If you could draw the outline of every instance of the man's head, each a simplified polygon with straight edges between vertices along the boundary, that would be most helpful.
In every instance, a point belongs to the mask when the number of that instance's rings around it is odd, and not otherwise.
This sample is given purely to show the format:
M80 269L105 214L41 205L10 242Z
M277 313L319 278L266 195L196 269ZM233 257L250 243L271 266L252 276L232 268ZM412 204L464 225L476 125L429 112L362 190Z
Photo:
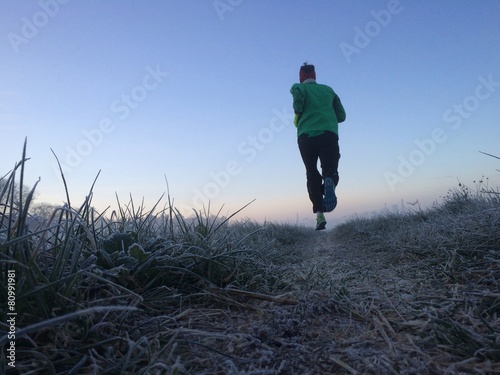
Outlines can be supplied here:
M307 79L316 79L316 76L315 69L314 65L310 65L306 62L305 64L301 66L299 74L300 83L302 83Z

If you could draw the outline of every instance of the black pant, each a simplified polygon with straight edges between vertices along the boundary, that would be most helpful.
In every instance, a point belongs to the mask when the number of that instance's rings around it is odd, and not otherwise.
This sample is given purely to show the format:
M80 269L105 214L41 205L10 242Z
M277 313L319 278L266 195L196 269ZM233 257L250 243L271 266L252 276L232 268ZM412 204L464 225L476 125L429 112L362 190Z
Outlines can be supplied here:
M333 178L334 184L336 187L339 181L338 167L340 156L338 139L338 135L328 131L320 135L311 137L306 134L302 134L298 139L299 150L306 169L307 185L309 197L313 205L313 212L323 211L323 179L329 177ZM322 174L319 173L317 166L318 158L321 163Z

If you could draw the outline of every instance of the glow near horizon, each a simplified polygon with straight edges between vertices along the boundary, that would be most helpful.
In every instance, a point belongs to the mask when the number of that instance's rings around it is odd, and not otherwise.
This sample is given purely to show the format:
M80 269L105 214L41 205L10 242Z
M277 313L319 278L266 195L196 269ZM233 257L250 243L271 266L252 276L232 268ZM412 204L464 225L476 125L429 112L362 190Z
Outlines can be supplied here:
M305 172L297 149L295 129L290 121L292 108L289 88L298 78L298 67L306 60L316 65L319 82L331 85L341 98L347 112L347 121L340 125L341 160L340 164L339 207L326 218L333 221L353 213L370 211L417 199L427 205L458 185L457 180L472 186L473 181L487 175L492 186L500 186L497 160L478 153L483 151L498 155L500 84L500 3L493 1L443 1L438 3L407 1L318 1L313 5L305 1L276 2L260 1L152 1L145 5L138 2L41 0L27 3L3 3L0 15L1 59L4 68L0 73L0 128L3 147L0 153L4 175L20 158L24 138L28 137L27 185L42 177L37 189L39 202L63 203L66 195L50 148L58 155L64 166L72 202L82 202L100 169L92 203L100 209L116 205L115 192L122 203L145 198L148 208L166 191L165 176L176 204L186 215L199 201L197 191L210 199L213 212L224 206L225 215L256 199L240 216L284 221L313 216L305 187Z

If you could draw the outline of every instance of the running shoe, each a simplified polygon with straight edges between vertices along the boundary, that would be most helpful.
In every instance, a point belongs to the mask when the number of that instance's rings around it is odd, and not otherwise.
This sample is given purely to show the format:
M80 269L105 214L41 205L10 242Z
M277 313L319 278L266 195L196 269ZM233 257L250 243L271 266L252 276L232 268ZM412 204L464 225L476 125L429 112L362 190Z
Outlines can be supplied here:
M336 207L337 203L337 198L335 194L335 186L333 180L333 178L329 177L324 179L324 188L323 211L325 212L329 212L333 211Z
M317 221L316 230L321 230L325 229L327 223L325 217L323 213L321 213L317 215Z

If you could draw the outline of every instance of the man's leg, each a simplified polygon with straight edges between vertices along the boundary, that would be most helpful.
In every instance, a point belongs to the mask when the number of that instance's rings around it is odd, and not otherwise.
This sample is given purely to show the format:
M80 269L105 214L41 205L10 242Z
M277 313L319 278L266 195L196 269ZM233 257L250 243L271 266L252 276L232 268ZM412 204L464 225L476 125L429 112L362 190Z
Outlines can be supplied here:
M339 181L338 166L340 155L338 141L338 137L335 133L327 132L319 137L321 137L321 144L319 147L319 158L321 162L322 173L324 182L324 188L325 196L323 202L323 208L324 212L330 212L334 210L337 204L337 198L335 194L335 188Z
M301 136L298 140L299 150L306 169L307 186L309 197L313 205L313 211L314 213L322 211L323 201L323 196L321 187L322 185L322 177L317 168L318 157L318 150L316 137L311 137Z
M340 156L340 152L339 148L338 137L335 133L330 132L326 132L320 136L321 138L321 144L318 148L319 152L318 156L321 162L321 166L323 179L330 177L333 179L335 187L337 186L339 181L338 168Z

